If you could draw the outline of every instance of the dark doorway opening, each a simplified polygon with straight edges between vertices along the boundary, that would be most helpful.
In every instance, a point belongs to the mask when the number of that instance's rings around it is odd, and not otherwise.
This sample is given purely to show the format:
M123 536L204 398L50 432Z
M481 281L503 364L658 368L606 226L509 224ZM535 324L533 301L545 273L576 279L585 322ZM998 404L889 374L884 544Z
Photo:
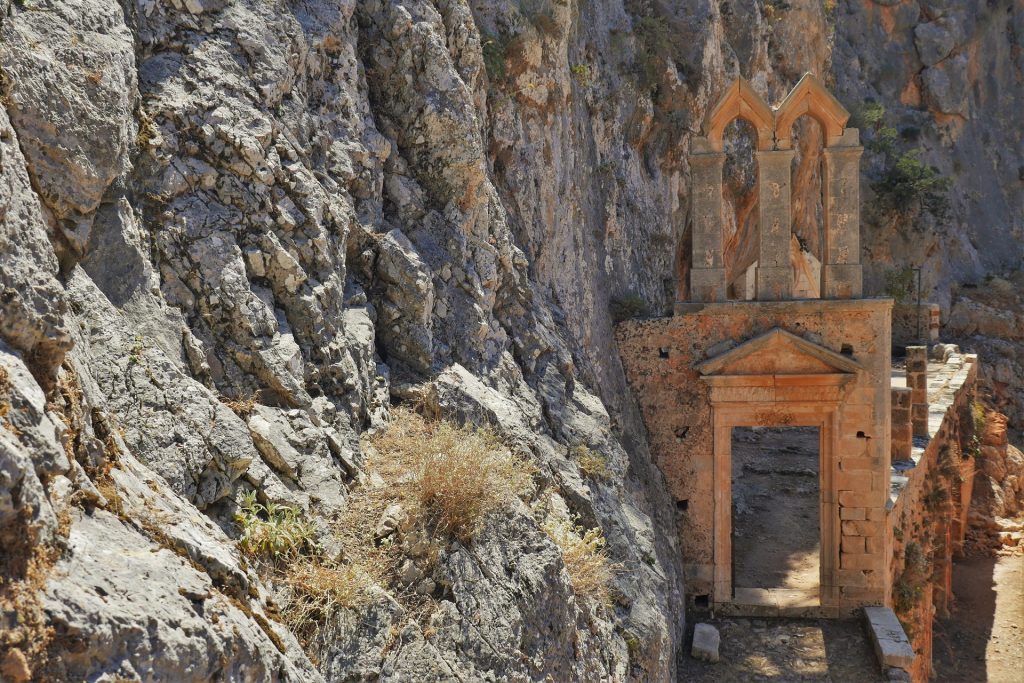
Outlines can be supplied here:
M821 543L820 430L816 427L736 427L732 431L732 545L734 598L741 602L746 597L765 598L765 592L778 592L818 603L821 582L820 569Z

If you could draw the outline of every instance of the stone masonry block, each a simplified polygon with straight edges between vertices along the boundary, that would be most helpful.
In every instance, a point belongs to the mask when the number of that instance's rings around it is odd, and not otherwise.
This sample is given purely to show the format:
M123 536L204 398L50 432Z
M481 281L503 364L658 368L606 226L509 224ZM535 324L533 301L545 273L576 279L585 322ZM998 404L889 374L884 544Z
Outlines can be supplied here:
M873 521L841 521L842 535L861 536L881 536L882 532L882 523Z
M915 653L905 632L892 609L880 606L870 606L864 608L864 615L867 622L869 632L876 654L883 669L889 667L896 667L907 670L913 667Z
M719 662L719 655L720 635L717 629L712 625L705 623L698 623L695 627L691 651L691 656L699 660L703 660L711 662Z
M864 553L852 553L840 552L840 565L841 569L855 569L864 570L873 569L879 562L879 558L875 556Z
M694 268L690 274L690 297L692 301L715 302L725 301L727 294L725 268Z
M835 476L835 485L840 492L845 491L868 491L872 490L872 472L867 470L860 470L856 471L840 471Z
M887 514L885 507L872 507L867 509L867 521L881 522L886 520Z
M839 502L841 506L862 507L869 507L877 504L881 492L874 492L869 490L867 491L840 491L839 496Z
M908 374L912 372L927 372L927 347L919 345L906 346L906 366Z
M879 459L876 457L843 457L840 462L840 467L842 471L863 470L875 470L879 465Z
M885 538L882 536L874 536L870 537L863 537L865 542L865 551L866 553L878 556L884 553L885 543Z
M847 299L860 298L863 293L863 277L862 266L858 264L827 264L822 267L822 278L823 282L822 293L822 299Z
M838 581L841 587L871 588L880 586L881 582L880 578L876 577L876 572L857 569L850 569L840 568L837 572Z
M849 554L865 554L867 553L865 541L865 537L857 536L843 536L841 542L841 552Z
M792 298L793 278L793 272L791 267L768 267L759 265L756 271L757 283L756 296L758 301L773 301L786 300Z
M889 390L891 391L893 409L900 408L910 409L912 390L908 387L893 387Z
M866 516L867 508L841 507L840 510L840 519L843 521L864 521L868 518Z
M879 587L853 587L845 586L841 588L841 594L844 599L855 600L870 600L881 599Z

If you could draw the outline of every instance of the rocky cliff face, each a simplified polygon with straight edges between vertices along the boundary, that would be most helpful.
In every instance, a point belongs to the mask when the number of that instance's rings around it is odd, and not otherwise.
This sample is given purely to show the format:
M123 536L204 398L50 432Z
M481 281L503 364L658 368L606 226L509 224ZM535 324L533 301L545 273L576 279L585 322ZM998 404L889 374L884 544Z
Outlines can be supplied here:
M954 175L952 219L898 232L882 219L867 227L867 257L880 264L922 260L941 299L952 282L1000 271L1021 260L1021 9L1018 2L972 5L904 0L676 3L534 0L520 2L281 0L0 0L0 517L3 674L8 678L227 680L581 680L672 680L684 613L673 505L652 462L612 341L609 303L629 300L659 314L672 303L685 262L689 141L722 84L741 74L774 102L807 70L830 75L849 108L872 97L886 106L929 162ZM452 420L490 425L536 465L535 484L589 528L601 528L618 571L611 606L596 606L574 593L557 549L528 510L493 516L473 541L445 546L431 618L410 614L385 584L371 606L332 615L332 641L312 652L281 624L288 593L240 556L233 516L244 494L303 511L329 546L352 489L371 478L360 434L385 426L392 402L417 401ZM814 127L801 128L797 188L803 249L815 251L820 182ZM737 180L732 248L738 259L756 240L755 213ZM608 477L588 477L567 453L582 444L608 462Z

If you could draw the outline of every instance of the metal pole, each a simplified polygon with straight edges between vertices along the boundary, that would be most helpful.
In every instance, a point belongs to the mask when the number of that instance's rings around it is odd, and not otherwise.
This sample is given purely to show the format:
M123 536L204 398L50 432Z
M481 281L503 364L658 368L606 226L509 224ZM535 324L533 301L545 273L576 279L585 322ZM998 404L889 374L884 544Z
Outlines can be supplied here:
M915 315L916 315L917 331L916 335L918 344L922 342L921 331L921 300L922 288L921 275L922 267L914 267L911 269L917 273L917 298Z

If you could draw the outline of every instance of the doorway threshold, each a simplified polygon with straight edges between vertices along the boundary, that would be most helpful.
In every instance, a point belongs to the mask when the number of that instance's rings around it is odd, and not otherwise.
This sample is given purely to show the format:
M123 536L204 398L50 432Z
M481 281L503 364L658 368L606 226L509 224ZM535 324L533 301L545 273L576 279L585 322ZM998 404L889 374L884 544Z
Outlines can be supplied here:
M716 613L729 616L777 617L796 618L830 618L835 616L836 608L822 607L818 589L810 590L771 588L750 588L736 587L732 602L714 604Z

